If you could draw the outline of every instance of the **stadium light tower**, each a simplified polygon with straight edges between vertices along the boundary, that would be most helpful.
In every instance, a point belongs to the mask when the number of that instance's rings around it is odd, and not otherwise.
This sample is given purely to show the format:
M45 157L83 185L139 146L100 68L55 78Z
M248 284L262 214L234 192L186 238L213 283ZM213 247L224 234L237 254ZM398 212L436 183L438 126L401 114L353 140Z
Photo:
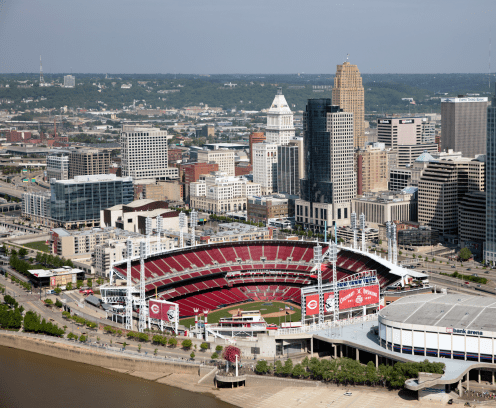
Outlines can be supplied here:
M361 244L362 248L361 248L364 252L366 251L365 242L365 216L362 212L362 214L360 214L359 220L361 232L361 239L362 243Z
M195 314L195 330L197 333L198 327L198 313L200 309L198 308L194 308L193 310ZM195 333L196 335L198 334L196 333Z
M205 341L208 342L208 334L207 330L208 316L209 310L207 309L205 310L203 310L204 316L204 321L205 337Z
M338 295L337 274L337 245L331 241L329 249L329 259L332 264L333 272L333 288L334 304L333 317L333 321L337 321L336 313L338 313L339 303Z
M127 287L126 310L126 322L125 326L126 330L133 330L132 311L133 311L132 307L133 297L132 292L131 269L131 259L133 255L133 243L129 238L126 242L127 262Z
M190 243L192 247L196 246L195 233L195 228L197 224L198 220L198 215L197 211L193 210L190 215L191 233L191 243Z
M317 269L318 284L319 306L319 324L322 324L324 321L324 308L323 297L324 299L322 284L322 272L321 268L322 262L322 247L318 243L314 248L314 264Z
M140 290L139 307L140 305L139 314L139 332L143 332L146 328L146 320L147 316L145 294L145 271L144 262L146 255L146 242L142 241L140 243Z
M351 214L351 227L353 231L353 249L357 250L357 226L356 213L354 212L352 213Z
M152 221L151 217L146 217L145 222L146 245L146 252L145 256L148 255L150 255L151 251L150 243L150 239L152 231Z
M392 224L391 232L392 238L392 247L393 251L392 258L392 263L396 265L397 265L397 249L396 230L396 225L393 221Z
M162 251L161 244L161 235L163 227L163 219L161 215L157 215L156 219L157 227L157 252L161 253L160 252Z
M187 223L186 216L184 212L180 212L179 217L180 238L180 248L183 248L184 246L184 228L186 227Z
M391 222L387 222L387 232L388 250L388 261L391 262L392 262L392 227Z

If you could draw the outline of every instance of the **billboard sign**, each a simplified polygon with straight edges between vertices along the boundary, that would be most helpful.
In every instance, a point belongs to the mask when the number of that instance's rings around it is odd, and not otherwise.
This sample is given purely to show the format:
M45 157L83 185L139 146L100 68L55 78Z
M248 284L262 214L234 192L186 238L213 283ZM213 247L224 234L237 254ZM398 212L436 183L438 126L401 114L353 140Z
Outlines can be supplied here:
M378 122L380 124L391 124L391 120L389 119L379 119Z
M309 316L319 314L319 295L317 294L312 294L314 295L310 295L306 296L306 315Z
M57 286L57 282L56 277L50 277L50 286Z
M379 303L379 285L373 285L371 286L359 287L357 288L342 290L339 293L339 308L340 310L363 306L372 304Z
M329 293L324 293L324 309L325 313L332 313L334 310L334 299L335 301L334 293L332 292L327 292Z
M149 300L149 318L155 319L162 320L166 322L175 322L176 318L176 310L177 304L158 300Z

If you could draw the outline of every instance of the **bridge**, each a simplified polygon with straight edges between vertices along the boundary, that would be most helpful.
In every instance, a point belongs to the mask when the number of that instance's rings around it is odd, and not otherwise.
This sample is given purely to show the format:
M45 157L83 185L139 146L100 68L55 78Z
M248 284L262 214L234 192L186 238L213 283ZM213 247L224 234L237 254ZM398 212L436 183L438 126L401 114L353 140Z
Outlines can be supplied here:
M21 210L22 208L22 204L20 203L8 203L4 204L0 204L0 212L5 212Z

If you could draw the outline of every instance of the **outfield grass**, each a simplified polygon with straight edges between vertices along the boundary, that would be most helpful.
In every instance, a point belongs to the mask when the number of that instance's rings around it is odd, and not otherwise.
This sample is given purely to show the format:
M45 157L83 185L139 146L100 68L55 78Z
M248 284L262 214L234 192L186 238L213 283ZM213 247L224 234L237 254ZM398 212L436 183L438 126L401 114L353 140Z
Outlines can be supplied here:
M38 241L36 242L26 243L22 245L24 246L33 249L49 253L51 253L51 249L49 245L46 245L45 241Z
M217 311L211 312L208 315L208 323L218 323L220 318L232 316L228 311L240 309L244 311L255 310L259 310L262 315L271 313L278 312L281 307L283 310L286 304L281 302L254 302L256 303L240 304ZM291 305L294 309L295 314L286 315L286 321L301 321L301 311L299 307ZM284 322L284 315L280 317L272 317L264 318L268 324L279 324L279 322ZM194 325L194 318L180 319L180 323L187 327ZM273 306L264 306L264 303L271 303Z

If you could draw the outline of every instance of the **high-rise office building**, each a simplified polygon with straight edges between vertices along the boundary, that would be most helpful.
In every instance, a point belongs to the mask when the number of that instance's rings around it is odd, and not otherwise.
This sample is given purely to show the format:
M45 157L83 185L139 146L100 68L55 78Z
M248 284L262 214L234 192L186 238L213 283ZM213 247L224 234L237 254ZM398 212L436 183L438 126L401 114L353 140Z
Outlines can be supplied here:
M266 141L266 138L263 132L253 132L249 135L249 139L250 159L250 164L253 165L253 145L258 143L262 143Z
M460 97L456 98L441 98L441 150L453 149L455 151L460 151L464 157L474 157L479 154L486 154L487 118L488 97Z
M357 194L360 195L370 192L376 192L388 190L388 156L383 143L369 143L364 147L357 150L355 154L357 169Z
M283 94L281 88L279 88L270 108L267 113L266 141L269 143L279 145L285 145L289 143L289 140L295 136L295 129L293 123L293 114Z
M401 118L385 117L377 120L378 143L384 143L386 147L395 149L400 145L414 145L422 143L423 118L413 118L405 117Z
M354 119L354 147L363 147L367 141L365 134L364 111L364 90L360 73L356 65L352 65L347 61L340 65L338 65L334 82L334 86L332 90L332 104L340 107L343 112L353 113Z
M277 179L277 191L280 193L286 193L294 195L300 195L300 179L304 177L303 143L303 138L295 138L291 140L288 145L278 146Z
M349 224L350 216L351 201L356 195L356 175L354 171L353 122L353 113L342 111L339 106L333 106L330 99L309 99L304 116L304 142L305 178L301 180L301 199L296 201L296 221L304 226L319 230L323 229L326 221L329 228L334 224L340 226Z
M50 203L50 212L51 220L57 225L66 228L77 228L89 226L98 226L100 221L100 211L118 204L127 204L133 201L133 183L130 177L119 178L112 174L102 174L104 175L78 176L71 180L51 180L50 185L51 192Z
M64 76L64 87L67 88L74 88L75 86L75 77L71 75L68 75Z
M124 177L131 176L134 181L142 179L158 179L162 180L169 179L178 178L178 168L168 167L168 141L171 137L164 131L144 125L137 126L133 125L123 125L120 142L122 155L122 173Z
M82 149L78 150L70 151L69 156L69 180L77 176L81 176L101 174L108 174L111 161L110 152L96 149Z
M277 191L277 174L278 152L278 145L270 143L259 143L253 145L253 182L261 185L263 195L267 195Z
M486 170L486 239L484 251L484 257L486 261L496 262L496 91L491 105L487 110L487 142L486 161L487 165Z
M485 164L483 160L466 158L453 159L430 162L423 171L418 184L418 220L422 225L426 225L439 231L442 235L458 233L458 227L459 205L465 193L476 191L483 191L485 187Z

